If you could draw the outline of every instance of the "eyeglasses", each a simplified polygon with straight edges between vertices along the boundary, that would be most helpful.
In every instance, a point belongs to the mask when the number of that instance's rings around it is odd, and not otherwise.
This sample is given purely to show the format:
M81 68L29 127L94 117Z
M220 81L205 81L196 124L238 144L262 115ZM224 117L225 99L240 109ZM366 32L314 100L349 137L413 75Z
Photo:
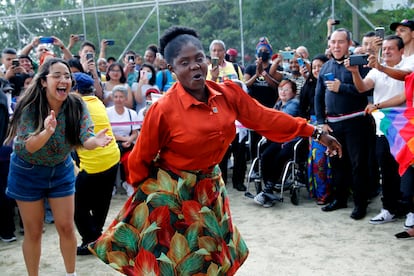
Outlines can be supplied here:
M40 52L46 52L51 51L47 48L41 48L37 50Z
M292 88L288 87L282 87L284 88L279 88L278 91L281 92L291 92L292 90Z
M49 74L47 75L46 76L46 77L50 77L57 81L65 80L64 81L72 80L72 78L70 74Z

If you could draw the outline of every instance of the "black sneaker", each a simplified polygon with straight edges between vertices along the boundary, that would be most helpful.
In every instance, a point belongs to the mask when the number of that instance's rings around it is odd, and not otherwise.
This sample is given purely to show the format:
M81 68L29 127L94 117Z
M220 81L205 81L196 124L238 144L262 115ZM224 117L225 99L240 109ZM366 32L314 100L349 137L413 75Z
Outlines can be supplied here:
M13 242L17 240L16 236L13 234L9 236L1 236L1 240L4 242L8 243Z
M89 255L93 254L89 251L87 243L86 245L82 245L77 247L77 255L83 256L85 255Z
M408 232L404 231L405 232L402 232L395 234L395 237L400 240L403 240L414 239L414 236L411 236Z

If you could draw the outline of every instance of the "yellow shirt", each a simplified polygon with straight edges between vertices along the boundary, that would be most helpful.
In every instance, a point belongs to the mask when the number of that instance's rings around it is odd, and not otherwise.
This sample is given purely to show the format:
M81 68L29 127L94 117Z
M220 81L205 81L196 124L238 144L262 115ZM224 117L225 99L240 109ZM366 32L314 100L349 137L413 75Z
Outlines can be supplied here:
M84 96L81 98L85 101L94 125L94 133L96 133L103 129L108 128L107 135L113 137L113 139L106 147L98 147L92 150L87 150L83 147L76 149L80 160L80 171L84 170L90 174L103 172L112 167L120 161L120 152L115 140L105 106L96 96Z
M238 66L239 73L238 71L238 74L235 70L234 66L231 62L223 61L225 65L219 65L219 74L217 79L216 82L221 83L222 83L226 80L233 80L238 79L242 81L243 79L243 74L242 74L240 66ZM212 80L211 71L212 67L211 63L208 68L207 76L206 79L208 80Z

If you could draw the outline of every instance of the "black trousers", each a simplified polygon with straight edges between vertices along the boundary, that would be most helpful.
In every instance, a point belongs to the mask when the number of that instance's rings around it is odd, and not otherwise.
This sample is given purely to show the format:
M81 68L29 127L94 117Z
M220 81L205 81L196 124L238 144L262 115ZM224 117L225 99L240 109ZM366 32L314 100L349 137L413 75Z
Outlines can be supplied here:
M342 158L334 157L331 158L333 191L333 198L339 201L346 203L351 189L355 206L366 208L368 197L368 181L369 169L368 165L369 155L369 150L370 118L366 116L361 116L334 123L328 123L333 130L332 135L341 143L343 154Z
M11 237L14 233L15 229L14 218L15 212L15 208L16 204L14 199L9 198L5 193L7 185L8 171L9 173L10 155L13 148L5 146L0 146L0 215L1 213L0 220L1 220L0 227L0 236L5 237Z
M398 172L398 165L391 153L390 150L389 144L385 136L377 136L376 143L376 157L378 164L381 169L382 183L382 201L384 209L387 209L392 214L396 214L398 210L398 202L401 198L401 193L400 189L401 183L401 179Z
M236 136L232 142L221 162L219 164L220 169L222 173L222 178L227 185L228 171L227 167L228 165L228 161L232 153L233 155L233 162L234 160L232 178L233 187L240 186L244 184L245 176L247 168L247 160L246 156L247 152L246 146L247 136L239 142L239 134L236 134Z
M105 171L100 173L90 174L84 171L79 172L76 181L75 206L75 221L78 231L82 238L82 244L84 245L96 240L100 236L109 210L114 183L115 182L118 168L118 163L116 165Z
M284 143L278 143L269 141L261 156L261 162L262 174L264 183L269 181L273 183L281 183L282 173L285 166L286 162L293 158L294 146L297 140Z

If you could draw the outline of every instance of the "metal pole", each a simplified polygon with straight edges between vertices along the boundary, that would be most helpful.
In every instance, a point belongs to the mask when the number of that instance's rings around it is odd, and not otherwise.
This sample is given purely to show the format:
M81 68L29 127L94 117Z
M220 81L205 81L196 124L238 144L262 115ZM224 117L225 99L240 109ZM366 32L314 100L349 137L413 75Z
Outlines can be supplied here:
M243 25L243 19L242 4L242 0L239 0L239 9L240 27L240 36L241 42L240 46L241 54L241 59L242 65L244 68L244 42Z
M82 16L83 28L83 33L85 37L85 40L87 40L86 25L85 13L84 8L84 4L83 0L81 1L81 5Z
M157 26L158 36L157 45L160 39L160 25L159 10L159 0L156 0L156 4L157 20Z

